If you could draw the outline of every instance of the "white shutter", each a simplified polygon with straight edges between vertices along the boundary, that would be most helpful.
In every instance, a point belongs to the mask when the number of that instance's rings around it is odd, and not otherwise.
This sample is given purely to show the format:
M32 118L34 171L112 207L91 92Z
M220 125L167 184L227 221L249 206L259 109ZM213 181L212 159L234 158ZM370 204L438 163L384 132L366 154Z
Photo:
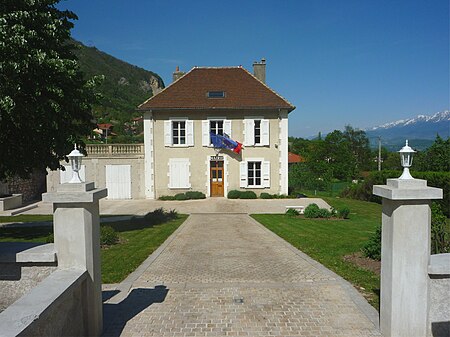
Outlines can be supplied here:
M202 123L202 146L209 146L210 144L210 127L209 120L203 120Z
M254 144L254 120L252 119L244 119L244 145L249 146L255 145Z
M169 161L169 170L168 174L169 178L169 182L168 187L171 188L190 188L190 163L188 158L170 158Z
M164 145L167 146L172 146L172 127L171 122L170 120L166 120L165 122L164 120Z
M187 120L186 123L186 137L187 135L186 142L187 146L194 146L194 128L193 121L191 120Z
M60 182L61 184L69 182L72 178L73 174L73 170L72 170L71 166L69 166L65 165L65 171L60 170ZM85 165L81 165L81 167L79 173L80 178L83 182L86 181L85 176Z
M270 187L270 162L268 161L263 161L262 164L262 183L263 187Z
M261 128L261 145L267 146L268 144L269 146L269 120L263 119L261 122L260 126Z
M240 187L243 188L247 187L247 162L243 161L241 162L240 163Z
M231 131L232 133L231 122L233 121L229 120L224 120L223 123L223 129L224 133L226 133L231 139L232 137Z

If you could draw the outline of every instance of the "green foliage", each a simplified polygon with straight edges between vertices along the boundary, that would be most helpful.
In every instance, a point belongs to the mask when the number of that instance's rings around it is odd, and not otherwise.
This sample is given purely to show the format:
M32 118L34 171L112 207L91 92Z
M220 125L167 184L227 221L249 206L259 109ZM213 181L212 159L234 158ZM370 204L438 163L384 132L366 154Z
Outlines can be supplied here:
M440 205L433 201L431 208L432 213L431 220L431 253L434 254L446 253L450 253L450 233L446 229L447 224L446 217L443 212Z
M339 218L346 219L348 219L350 213L350 209L347 207L343 207L338 210L338 214Z
M363 182L357 184L353 184L342 192L341 195L343 197L366 201L381 203L381 198L373 195L373 185L385 185L388 178L397 178L401 175L401 171L374 171L376 172L371 172ZM441 206L444 213L449 217L450 211L450 172L418 172L412 171L413 178L423 179L427 180L429 186L437 187L443 189L444 199L437 201Z
M318 205L314 203L311 203L305 208L304 212L304 216L307 218L315 218L319 217L319 211L320 209Z
M205 199L206 197L204 193L197 191L189 191L185 193L187 199Z
M58 0L9 0L2 2L0 14L0 155L0 179L13 175L27 176L35 169L44 170L48 167L55 169L61 167L59 163L73 148L73 142L80 141L81 137L89 134L93 128L91 106L98 98L93 89L99 85L99 78L85 79L80 69L74 51L74 45L70 43L70 30L73 26L72 21L77 19L76 15L69 11L60 11L57 7ZM25 145L35 144L32 151Z
M227 195L227 198L230 199L236 199L240 198L241 192L242 191L236 190L230 190Z
M183 200L187 200L189 199L185 196L187 195L183 193L179 193L175 195L175 200L181 201Z
M414 160L414 168L419 171L435 171L450 172L450 137L445 140L443 140L438 134L433 144L426 150L422 152L417 153Z
M149 227L163 223L177 218L178 213L174 210L167 211L162 208L158 208L151 212L149 212L143 216L133 216L131 219L130 229L135 228L142 228Z
M268 193L264 192L263 191L260 195L260 198L263 199L273 199L274 197L274 196Z
M161 196L157 199L164 201L169 201L176 200L175 197L176 196L172 196L164 195L162 196Z
M54 233L50 233L45 239L45 242L48 243L54 243Z
M179 201L197 199L205 199L206 197L204 193L197 191L189 191L185 193L179 193L174 196L161 196L157 199L167 201L171 201L175 200Z
M328 219L331 218L332 214L330 211L324 208L320 208L318 211L318 218L324 218Z
M240 199L257 199L257 196L255 192L251 191L242 191L240 195Z
M103 245L109 245L107 246L113 245L118 243L119 239L119 237L116 231L110 226L101 226L100 229L100 244Z
M297 216L299 215L299 211L295 209L291 208L290 208L286 210L285 214L289 216Z
M372 259L377 260L381 260L381 225L379 225L376 230L362 248L362 251L364 255L365 256Z

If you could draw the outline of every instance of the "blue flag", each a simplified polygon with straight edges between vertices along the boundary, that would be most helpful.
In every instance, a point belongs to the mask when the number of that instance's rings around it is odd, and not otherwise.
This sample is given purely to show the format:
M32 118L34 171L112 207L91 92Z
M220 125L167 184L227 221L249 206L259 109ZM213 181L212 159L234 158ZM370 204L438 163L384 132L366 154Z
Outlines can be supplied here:
M239 154L241 150L242 146L242 144L229 138L227 134L222 135L224 136L210 132L210 136L211 140L212 143L215 148L222 148L231 150Z

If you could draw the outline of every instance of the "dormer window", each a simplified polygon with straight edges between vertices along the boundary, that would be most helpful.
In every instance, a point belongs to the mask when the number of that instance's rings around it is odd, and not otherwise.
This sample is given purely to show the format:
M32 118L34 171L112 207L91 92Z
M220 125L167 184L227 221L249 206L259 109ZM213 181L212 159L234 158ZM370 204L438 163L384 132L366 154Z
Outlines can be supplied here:
M210 98L224 98L225 96L225 92L223 91L208 91L207 93L207 97Z

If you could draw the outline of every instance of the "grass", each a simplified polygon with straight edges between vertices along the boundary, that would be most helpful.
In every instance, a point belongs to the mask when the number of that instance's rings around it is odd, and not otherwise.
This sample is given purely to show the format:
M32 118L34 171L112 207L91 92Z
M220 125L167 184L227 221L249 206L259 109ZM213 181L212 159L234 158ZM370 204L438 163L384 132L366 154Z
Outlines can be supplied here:
M381 205L357 200L325 197L323 199L337 209L347 206L351 211L349 220L316 220L284 215L262 214L252 215L252 217L291 244L356 286L359 290L375 308L379 309L379 294L380 280L379 276L372 272L361 268L351 263L343 260L344 256L360 251L362 247L381 222Z
M0 216L0 223L13 222L37 222L52 221L53 219L53 215L28 215L22 214L24 215L10 216Z
M188 215L179 215L176 219L158 225L150 226L131 226L129 221L125 221L110 223L105 223L101 226L112 226L119 233L120 244L101 249L102 279L102 283L117 283L123 280L132 272L154 251L185 221ZM16 228L0 228L0 242L46 242L46 237L53 232L53 227L49 226L38 226L40 227ZM18 216L12 217L8 220L3 222L18 222L22 221L26 222L47 221L52 219L52 217L22 215L20 221Z

